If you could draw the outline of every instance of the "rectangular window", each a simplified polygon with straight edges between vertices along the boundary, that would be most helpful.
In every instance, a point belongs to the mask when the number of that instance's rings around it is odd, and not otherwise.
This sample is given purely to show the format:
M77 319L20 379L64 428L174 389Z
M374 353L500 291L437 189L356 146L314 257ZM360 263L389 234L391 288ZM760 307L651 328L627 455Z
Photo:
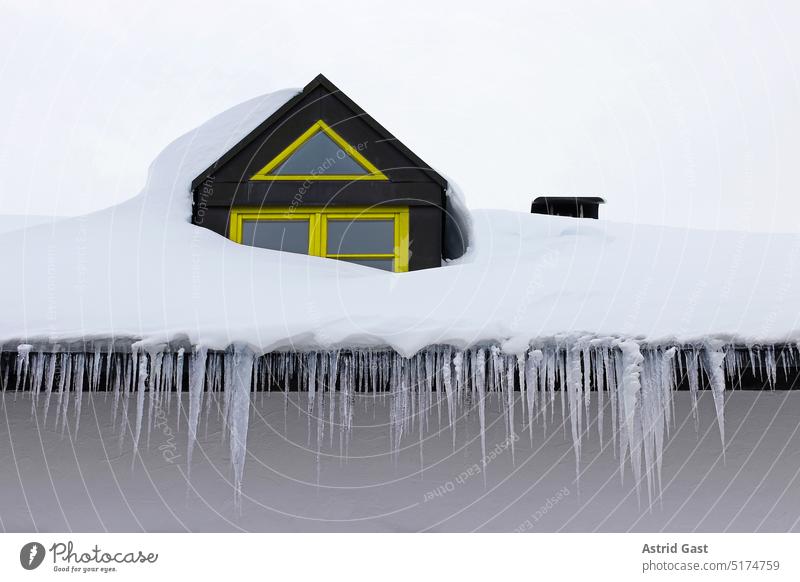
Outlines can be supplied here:
M309 220L283 220L279 219L269 220L248 219L242 222L242 244L263 248L303 254L309 254Z
M258 247L313 255L335 259L389 271L403 272L408 270L408 236L409 208L392 207L358 208L329 207L321 208L300 207L296 208L235 208L231 210L230 227L230 238L239 243Z
M368 219L327 218L327 253L339 255L345 254L394 254L394 219Z

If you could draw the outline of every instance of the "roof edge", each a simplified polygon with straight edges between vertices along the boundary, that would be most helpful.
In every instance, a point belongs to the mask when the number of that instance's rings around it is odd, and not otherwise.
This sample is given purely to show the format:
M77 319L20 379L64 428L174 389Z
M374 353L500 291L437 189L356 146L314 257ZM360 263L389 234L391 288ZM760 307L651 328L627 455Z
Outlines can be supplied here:
M285 114L310 92L321 86L355 112L366 123L374 130L390 142L391 147L395 148L412 161L419 169L427 174L445 190L448 181L406 146L320 72L299 92L280 107L195 178L191 181L191 191L194 192L205 180L264 132L279 118Z

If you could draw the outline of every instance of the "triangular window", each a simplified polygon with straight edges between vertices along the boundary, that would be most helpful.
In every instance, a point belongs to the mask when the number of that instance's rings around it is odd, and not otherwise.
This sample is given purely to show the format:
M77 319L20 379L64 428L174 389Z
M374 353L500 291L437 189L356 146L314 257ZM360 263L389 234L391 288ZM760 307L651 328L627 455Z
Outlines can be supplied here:
M273 171L273 175L310 175L317 173L324 175L362 175L370 173L350 156L324 132L318 132L304 143Z
M387 180L386 176L373 165L355 148L348 143L324 122L320 120L252 177L251 180L339 180L352 179Z

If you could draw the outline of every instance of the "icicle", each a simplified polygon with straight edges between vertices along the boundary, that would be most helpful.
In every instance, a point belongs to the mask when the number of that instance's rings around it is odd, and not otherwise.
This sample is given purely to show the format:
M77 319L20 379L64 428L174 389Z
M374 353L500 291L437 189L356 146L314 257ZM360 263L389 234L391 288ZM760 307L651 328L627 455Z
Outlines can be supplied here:
M15 391L19 391L21 387L24 388L27 377L29 364L30 352L32 350L33 346L29 344L20 344L17 348L16 371L16 386Z
M514 360L509 358L505 363L506 398L507 418L507 442L510 442L512 465L516 467L515 452L515 442L517 437L515 431L515 419L514 415L515 399L515 379Z
M640 377L641 385L639 410L641 414L642 447L644 455L648 495L648 501L652 505L653 495L657 485L654 473L660 444L663 440L663 418L662 393L660 383L661 364L658 357L652 350L645 351Z
M661 409L657 411L658 416L655 434L655 450L658 491L658 496L661 500L662 492L662 473L664 438L668 434L672 410L673 392L675 388L675 379L674 364L677 350L674 346L660 353L658 381L661 395L660 400Z
M699 388L699 355L696 349L692 348L689 353L685 355L686 361L686 371L691 399L693 417L696 431L699 429L699 418L697 405Z
M114 370L112 418L112 430L116 427L116 423L120 394L122 387L121 366L120 359L111 353L108 354L107 369L107 382L110 377L110 367L113 359Z
M49 410L52 393L54 387L56 366L58 356L55 352L48 354L48 367L46 377L46 393L44 409L44 415L43 424L45 427Z
M579 464L580 458L582 429L581 425L582 399L580 347L577 345L572 348L567 350L566 357L565 382L562 386L562 391L567 391L567 396L569 411L570 426L573 444L575 458L576 478L576 485L579 490L579 482L577 478L579 475Z
M10 370L11 366L7 366L2 370L2 374L0 377L0 389L4 394L7 388ZM2 359L0 356L0 364L2 364Z
M252 351L247 348L234 347L231 360L226 360L226 364L231 363L233 370L232 377L233 383L226 386L226 390L232 393L230 400L230 451L234 477L234 499L237 510L241 511L241 502L243 473L246 454L246 447L249 418L251 382L252 377L254 356Z
M329 406L330 442L330 446L333 446L333 438L335 422L335 392L338 378L339 356L339 352L336 351L329 355L330 363L328 368L329 372L328 389Z
M539 375L543 358L542 350L536 349L530 351L527 359L526 366L527 402L528 422L528 427L531 445L533 445L533 422L536 405L536 400L537 394L541 394L539 387L540 384ZM542 399L540 395L540 404Z
M92 361L91 378L91 391L96 392L98 388L100 380L101 353L101 349L99 345L98 345L95 349Z
M182 396L183 388L183 379L184 361L185 349L181 347L177 352L175 368L175 389L177 401L177 431L180 431L181 418L183 414Z
M598 435L601 451L604 444L604 412L605 405L604 401L605 393L604 372L602 367L603 363L603 359L600 352L595 347L591 363L594 383L597 391L597 417Z
M766 349L765 358L765 366L769 385L771 389L775 388L777 373L777 365L773 346L769 345Z
M547 347L545 350L545 358L544 362L546 379L549 396L549 402L551 406L551 421L554 409L553 405L555 401L555 385L556 363L556 356L557 350L553 347Z
M235 373L233 348L229 347L222 357L224 370L223 391L222 398L223 396L222 427L222 438L224 439L226 434L229 434L229 429L230 409L233 392L227 388L234 384L234 371ZM282 361L285 362L285 356Z
M125 436L130 423L128 413L130 395L133 391L135 379L136 357L136 353L126 353L123 358L124 366L124 378L122 384L122 411L121 416L122 420L119 438L119 448L121 452L124 445Z
M661 369L660 380L662 389L665 420L665 426L667 430L671 422L673 407L673 393L676 388L676 383L675 362L678 348L670 347L661 354Z
M283 378L283 408L284 430L284 434L288 434L287 420L290 385L291 368L290 365L292 360L284 355L283 362L283 371L284 369Z
M109 342L107 355L106 358L105 385L107 391L111 385L111 378L112 360L114 360L114 344L113 340Z
M620 350L620 356L617 362L618 374L621 384L619 388L621 392L619 400L620 410L620 475L622 479L626 449L630 449L632 468L634 476L636 489L638 494L641 477L641 462L640 457L641 443L639 439L640 433L636 424L640 393L641 389L640 376L643 359L638 343L632 340L626 340L617 343Z
M712 391L722 445L723 461L725 457L724 405L725 382L724 377L723 366L725 355L718 343L708 341L703 351L703 366L708 376ZM774 364L774 356L770 347L769 353L772 354L772 361ZM774 380L774 368L771 373Z
M221 376L220 363L221 355L214 353L207 357L208 361L208 368L204 368L203 372L206 376L206 390L208 393L205 399L205 435L207 439L210 414L212 405L215 401L219 410L218 394L217 396ZM200 389L202 392L203 384Z
M436 352L430 348L423 353L423 359L420 364L424 366L424 395L425 401L424 410L425 430L429 429L429 414L433 406L433 391L435 372L435 363L434 359Z
M41 351L39 351L34 358L33 371L33 375L31 385L31 391L32 395L31 400L31 415L34 416L39 393L40 393L44 376L45 360L45 354Z
M320 470L320 455L321 449L324 439L324 404L326 380L328 371L329 359L324 354L320 354L318 369L318 375L316 383L318 395L316 397L316 412L315 412L317 423L316 439L317 447L316 463L317 477L317 481L319 484Z
M603 369L605 372L605 383L608 391L609 401L609 407L611 411L612 421L612 450L615 456L617 455L617 447L616 449L618 434L618 400L616 358L610 346L606 346L602 349Z
M150 444L150 438L154 421L156 403L159 398L160 384L161 380L163 359L164 353L159 349L153 348L148 351L150 363L150 374L148 406L147 423L147 447L149 450ZM158 405L160 408L160 401Z
M187 462L187 480L191 474L192 456L194 445L196 441L197 431L200 413L202 405L202 394L205 383L206 371L207 348L198 346L191 358L189 374L189 402L188 425Z
M526 376L527 364L526 359L527 359L525 352L516 355L517 381L519 385L521 409L521 418L522 430L524 431L525 420L526 416L527 395Z
M59 404L59 413L56 422L57 428L59 423L59 417L63 435L66 426L69 403L69 397L72 378L72 363L73 359L71 354L65 354L66 363L66 367L62 367L61 374L61 385L58 404Z
M456 363L456 374L459 375L461 363L463 357L461 352L457 352L453 357L451 348L447 347L444 351L442 369L442 381L444 388L448 412L448 425L452 434L452 438L453 452L456 448L456 414L454 408L454 401L451 367L451 362Z
M138 357L138 365L137 372L138 377L137 398L136 418L132 462L132 467L135 462L138 453L138 449L143 419L145 399L146 381L148 377L147 363L147 355L144 351L140 351L134 347L134 358Z
M174 373L175 357L174 353L166 353L163 359L161 380L160 383L160 402L162 406L166 406L167 414L171 411L172 392L175 385Z
M308 379L308 397L307 420L307 442L310 447L311 441L311 420L315 413L316 382L317 380L317 360L316 353L313 352L308 355L306 366Z
M75 355L75 363L74 372L75 374L73 388L75 403L74 414L75 412L75 435L77 435L79 428L81 413L81 408L83 396L83 392L85 369L85 360L86 356L82 352Z
M562 357L561 349L557 347L555 357L557 382L561 389L559 391L561 410L562 426L566 427L566 409L565 396L568 392L564 388L566 381L566 352ZM568 348L566 348L565 353Z
M475 385L478 392L478 406L481 442L482 464L484 480L486 483L486 465L487 461L486 454L486 448L485 429L486 425L485 418L485 400L486 392L485 388L486 376L486 363L484 350L479 347L473 355L474 362L473 370L475 375Z
M353 405L353 391L355 383L355 376L353 368L354 359L350 353L342 357L339 405L339 432L340 460L346 456L346 448L352 423Z

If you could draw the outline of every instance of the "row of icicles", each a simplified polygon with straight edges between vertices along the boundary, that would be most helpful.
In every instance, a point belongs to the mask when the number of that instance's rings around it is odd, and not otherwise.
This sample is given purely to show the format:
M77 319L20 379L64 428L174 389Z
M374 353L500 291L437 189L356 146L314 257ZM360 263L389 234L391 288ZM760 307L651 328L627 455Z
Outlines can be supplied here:
M0 359L2 390L30 390L34 409L41 402L45 423L52 407L58 427L65 428L71 401L74 409L74 432L78 432L83 390L113 392L113 417L127 419L131 401L135 401L136 419L132 429L135 460L144 428L149 438L155 407L171 410L173 393L189 392L188 405L176 397L178 429L183 415L188 421L187 474L190 468L201 413L205 407L206 420L215 401L229 441L236 501L240 503L251 397L251 392L264 390L307 391L309 443L314 438L318 452L324 441L326 423L332 446L334 432L338 431L340 449L346 450L350 442L355 398L365 392L390 398L389 426L391 446L397 452L405 435L417 434L421 442L434 410L441 420L443 413L456 447L457 418L477 411L483 460L486 464L486 400L492 394L500 401L508 438L514 435L517 409L522 417L522 425L533 442L535 421L552 419L555 399L560 398L562 421L569 424L578 469L582 441L589 425L590 403L595 397L598 438L603 442L603 415L607 403L611 412L612 437L622 473L628 458L638 491L644 477L650 501L661 489L661 463L664 441L670 429L674 409L672 395L683 377L688 385L695 419L698 391L705 387L711 388L724 452L725 433L723 403L726 381L734 383L748 366L765 374L765 381L774 388L778 370L796 366L800 356L797 346L739 348L712 342L699 346L645 346L631 340L581 340L544 344L517 355L504 354L496 345L462 350L446 346L430 346L408 359L390 350L359 349L312 352L276 352L256 355L246 347L233 346L224 351L172 349L134 345L130 351L114 351L113 346L98 347L94 352L36 351L29 345L20 345L15 356ZM513 459L516 438L509 439ZM120 427L120 444L127 428Z

